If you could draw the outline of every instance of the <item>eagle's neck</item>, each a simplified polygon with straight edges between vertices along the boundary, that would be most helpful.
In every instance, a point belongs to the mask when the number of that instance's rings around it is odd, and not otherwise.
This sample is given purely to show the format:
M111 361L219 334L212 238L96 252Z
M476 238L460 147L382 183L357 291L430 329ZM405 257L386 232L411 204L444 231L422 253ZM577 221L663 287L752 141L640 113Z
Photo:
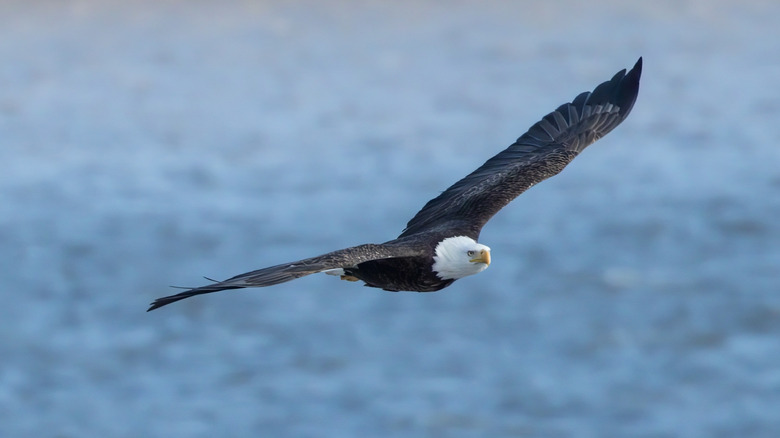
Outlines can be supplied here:
M487 247L466 236L448 237L440 242L435 249L434 262L431 268L437 276L443 280L455 280L478 273L485 269L487 265L483 263L472 263L468 255L469 251L475 251L478 253L480 249Z

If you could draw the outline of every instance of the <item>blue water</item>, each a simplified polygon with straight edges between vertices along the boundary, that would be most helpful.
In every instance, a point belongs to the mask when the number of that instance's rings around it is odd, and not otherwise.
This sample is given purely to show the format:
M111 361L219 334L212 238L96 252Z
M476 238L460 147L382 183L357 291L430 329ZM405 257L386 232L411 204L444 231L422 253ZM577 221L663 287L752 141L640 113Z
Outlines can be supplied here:
M304 2L280 5L275 2L4 2L0 8L0 251L0 437L238 437L452 436L485 437L775 437L780 435L780 109L780 4L720 1L631 4L617 1L575 2ZM391 240L425 202L509 144L545 113L634 63L642 54L646 61L639 99L628 121L576 159L562 174L533 188L496 216L480 238L494 250L491 268L436 294L388 293L320 274L267 289L232 291L188 300L145 314L149 301L174 292L168 285L201 286L203 275L220 278L361 243Z

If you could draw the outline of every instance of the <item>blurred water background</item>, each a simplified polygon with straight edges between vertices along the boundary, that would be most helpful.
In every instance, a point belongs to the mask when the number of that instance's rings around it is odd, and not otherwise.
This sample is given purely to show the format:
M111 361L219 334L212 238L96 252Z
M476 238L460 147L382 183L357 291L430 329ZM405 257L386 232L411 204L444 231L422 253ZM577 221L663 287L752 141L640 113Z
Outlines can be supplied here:
M35 1L6 1L0 3L0 298L0 437L350 437L780 437L780 43L780 3L769 1L397 1ZM641 54L646 61L639 99L628 121L576 159L562 174L531 189L493 219L480 238L494 250L490 269L434 294L388 293L319 275L267 289L233 291L189 300L146 314L150 300L174 292L168 285L201 286L203 275L220 278L361 243L391 240L425 202L505 147L544 114L634 63Z

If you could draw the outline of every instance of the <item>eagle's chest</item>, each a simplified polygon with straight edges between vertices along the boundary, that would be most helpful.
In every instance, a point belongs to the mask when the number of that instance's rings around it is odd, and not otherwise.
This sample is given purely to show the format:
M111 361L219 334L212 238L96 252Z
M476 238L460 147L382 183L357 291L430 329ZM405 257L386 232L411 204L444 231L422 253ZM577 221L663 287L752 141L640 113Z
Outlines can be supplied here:
M428 292L437 291L451 284L455 280L441 280L432 269L433 262L431 258L414 257L416 258L396 258L371 261L359 264L356 268L345 268L345 273L352 275L365 282L367 286L380 288L390 291L407 291Z

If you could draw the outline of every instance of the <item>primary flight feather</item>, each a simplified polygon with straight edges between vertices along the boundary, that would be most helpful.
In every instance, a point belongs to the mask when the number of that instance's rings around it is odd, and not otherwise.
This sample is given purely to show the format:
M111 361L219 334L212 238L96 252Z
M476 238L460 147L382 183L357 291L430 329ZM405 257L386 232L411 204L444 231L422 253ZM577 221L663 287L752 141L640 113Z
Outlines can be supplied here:
M481 272L490 264L490 248L477 242L481 229L494 214L530 187L558 173L586 147L611 131L628 116L637 98L642 66L641 57L630 71L622 70L590 92L580 93L572 102L563 104L536 123L513 144L427 203L409 222L399 238L380 244L364 244L297 261L274 266L238 275L227 280L154 300L148 311L196 295L232 289L270 286L319 272L337 275L346 280L363 281L365 285L391 291L436 291L448 286L457 279Z

